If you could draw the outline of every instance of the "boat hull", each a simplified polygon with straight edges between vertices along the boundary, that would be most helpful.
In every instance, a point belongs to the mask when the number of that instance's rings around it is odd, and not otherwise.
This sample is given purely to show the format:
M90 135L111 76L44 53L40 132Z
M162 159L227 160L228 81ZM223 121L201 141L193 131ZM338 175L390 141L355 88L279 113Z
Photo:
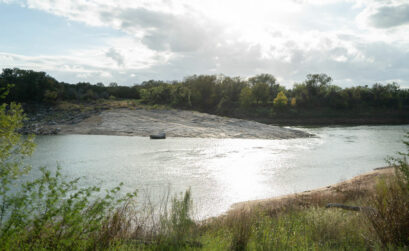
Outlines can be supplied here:
M158 134L156 135L150 135L150 139L166 139L166 134Z

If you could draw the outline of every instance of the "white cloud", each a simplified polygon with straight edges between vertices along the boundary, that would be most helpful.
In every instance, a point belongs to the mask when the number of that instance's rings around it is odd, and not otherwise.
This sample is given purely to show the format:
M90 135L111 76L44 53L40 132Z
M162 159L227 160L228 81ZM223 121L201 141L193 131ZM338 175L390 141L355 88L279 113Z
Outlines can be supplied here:
M294 80L300 81L310 72L326 72L337 80L347 83L362 82L366 83L391 79L401 79L404 86L409 83L409 69L405 68L409 47L409 35L406 31L406 12L399 9L405 1L401 0L296 0L282 1L260 0L255 1L233 0L210 0L206 1L192 0L144 0L90 1L27 0L19 3L31 8L37 9L75 21L83 22L88 25L109 27L123 32L123 36L110 38L105 47L73 52L68 56L58 55L29 57L10 53L1 53L2 60L0 67L12 66L30 68L56 72L60 76L67 77L62 72L78 73L77 78L104 79L118 78L118 82L132 83L152 78L161 78L165 80L178 79L191 74L212 73L247 76L263 72L272 73L287 84ZM338 11L334 6L342 6L342 11ZM70 81L76 81L76 78L70 77ZM347 18L346 14L353 16Z
M369 23L376 28L391 28L405 25L409 25L409 3L398 5L391 5L381 6L375 9L368 18Z
M118 66L123 66L124 64L124 56L113 48L111 48L106 52L106 56L111 58L116 62Z

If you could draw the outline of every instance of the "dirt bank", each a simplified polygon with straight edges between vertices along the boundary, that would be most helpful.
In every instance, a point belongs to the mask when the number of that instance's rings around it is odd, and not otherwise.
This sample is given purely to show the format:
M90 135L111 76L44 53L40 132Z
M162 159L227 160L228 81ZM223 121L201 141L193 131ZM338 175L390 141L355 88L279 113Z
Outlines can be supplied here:
M89 117L76 124L65 124L51 125L59 128L59 134L86 134L109 135L125 135L146 136L160 132L164 132L170 137L189 137L212 138L248 138L271 139L286 139L312 136L304 131L268 125L252 121L224 117L191 111L175 110L118 109L112 109L100 112Z
M351 179L326 187L300 193L287 195L273 198L236 203L231 208L227 213L227 215L242 211L250 211L254 209L259 209L269 211L279 211L294 207L315 205L316 206L324 206L328 203L345 203L345 202L358 200L367 196L372 192L379 177L389 176L394 174L394 168L390 167L385 168L379 168L367 173L355 177Z

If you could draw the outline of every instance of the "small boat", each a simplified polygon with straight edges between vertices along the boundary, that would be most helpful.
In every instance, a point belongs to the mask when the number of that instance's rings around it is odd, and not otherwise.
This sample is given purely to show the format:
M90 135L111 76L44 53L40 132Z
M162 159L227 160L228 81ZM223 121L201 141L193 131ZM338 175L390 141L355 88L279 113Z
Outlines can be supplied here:
M150 135L150 139L166 139L166 134L164 133L158 133L160 134L156 134Z

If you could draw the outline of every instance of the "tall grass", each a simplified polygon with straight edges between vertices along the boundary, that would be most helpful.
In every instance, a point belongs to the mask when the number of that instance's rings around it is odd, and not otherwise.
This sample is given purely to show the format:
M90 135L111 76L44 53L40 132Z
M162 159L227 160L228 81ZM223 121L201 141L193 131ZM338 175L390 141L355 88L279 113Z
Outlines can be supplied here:
M378 236L384 247L392 246L409 247L409 167L407 159L409 152L407 153L400 153L401 158L389 158L389 163L395 167L396 176L388 180L381 180L376 187L376 191L371 197L369 201L372 205L376 209L367 213L368 218L373 230ZM409 149L409 141L404 141L404 142ZM409 139L409 133L405 137Z
M229 232L231 236L230 245L230 249L236 251L246 250L252 234L252 227L254 223L254 215L250 212L244 211L240 211L227 217L225 224L226 224L228 228L228 232Z
M193 204L190 190L187 190L181 198L174 196L171 201L170 210L164 209L159 216L160 220L159 230L156 236L154 236L155 244L159 249L168 250L170 249L175 250L187 247L200 247L201 243L197 241L198 239L198 234L196 222L192 219L192 208Z

